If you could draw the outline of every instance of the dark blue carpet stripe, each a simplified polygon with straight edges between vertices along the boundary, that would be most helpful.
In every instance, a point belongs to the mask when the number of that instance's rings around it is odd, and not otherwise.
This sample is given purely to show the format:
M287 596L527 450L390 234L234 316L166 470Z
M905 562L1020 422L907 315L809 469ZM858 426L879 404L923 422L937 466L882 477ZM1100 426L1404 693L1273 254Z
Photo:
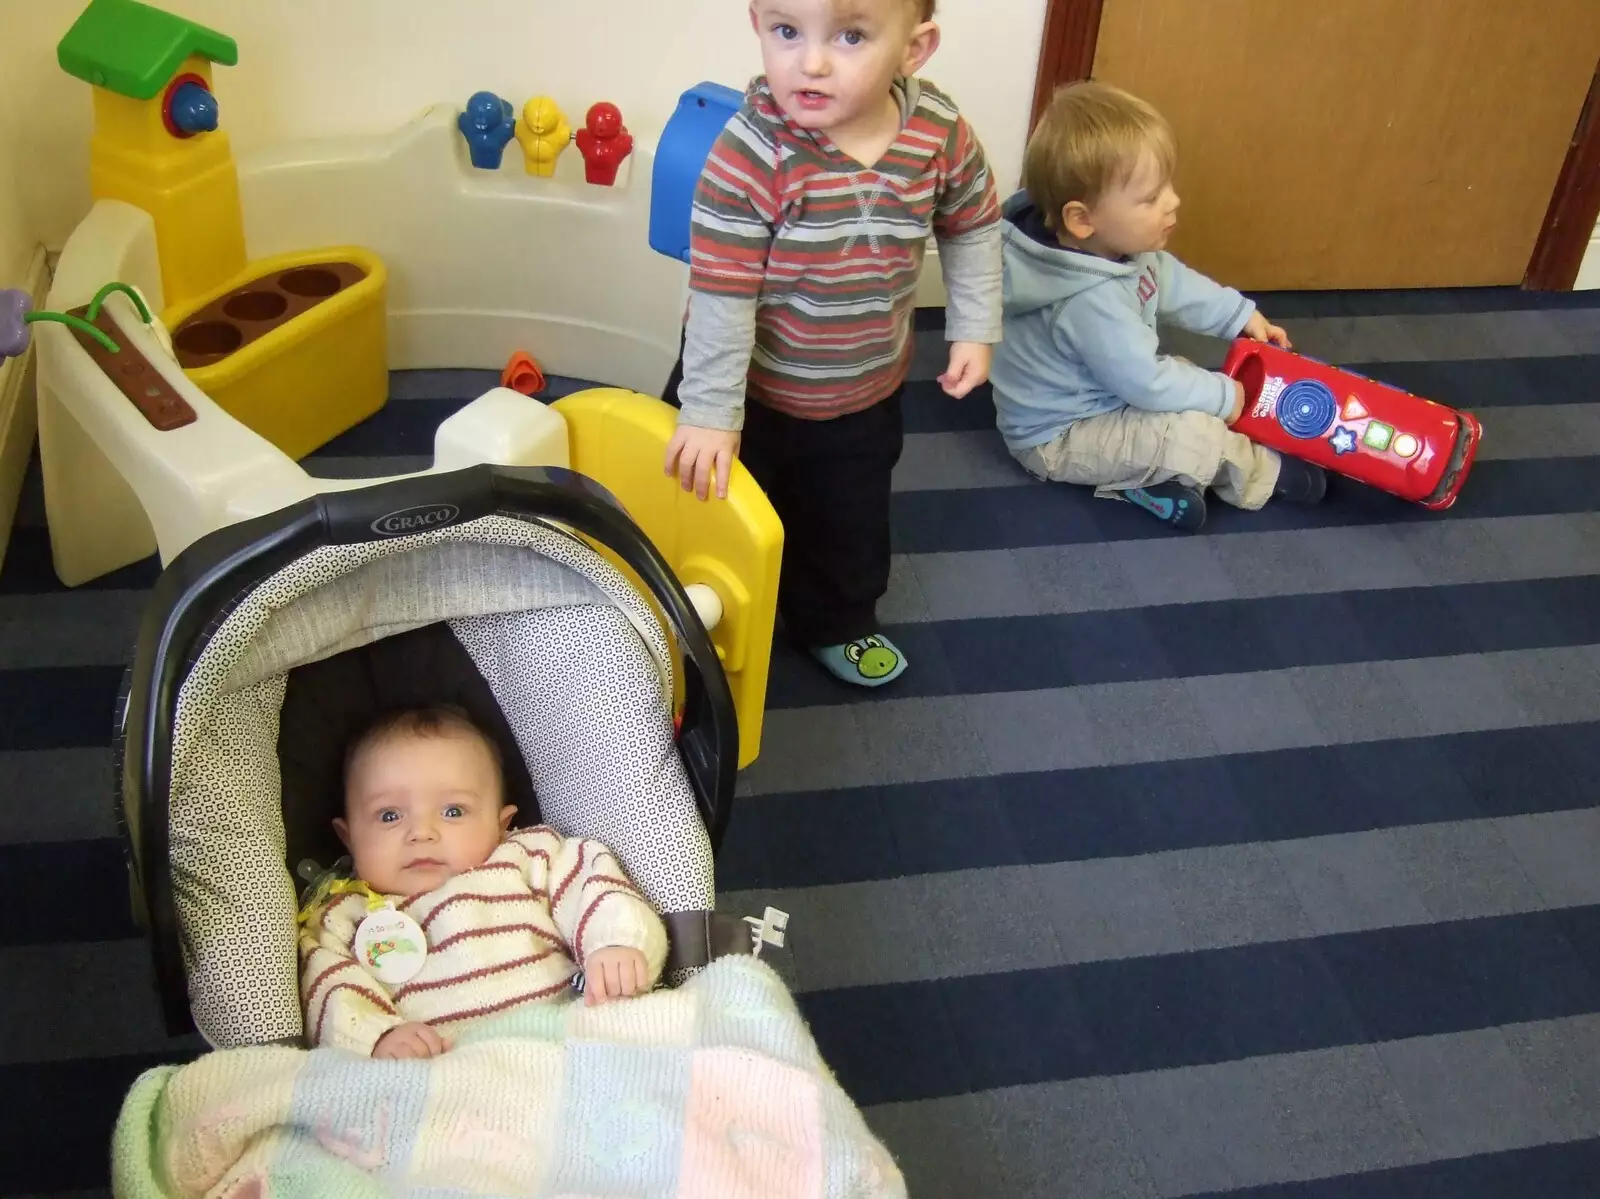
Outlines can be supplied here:
M1591 1199L1600 1194L1600 1140L1588 1139L1431 1162L1426 1164L1298 1182L1187 1195L1183 1199L1525 1199Z
M317 450L306 463L312 466L316 459L373 456L432 455L438 425L477 397L487 388L474 384L479 372L451 371L447 372L416 372L423 377L412 382L417 397L390 403L373 416ZM572 392L597 385L559 377L553 380L540 398L530 398L529 403L558 399Z
M1594 382L1600 375L1600 355L1537 358L1348 364L1349 369L1431 400L1472 411L1522 406L1592 403L1597 398ZM918 381L907 384L904 411L907 432L995 431L995 416L991 389L987 384L959 402L948 398L934 382ZM1494 418L1490 419L1486 437L1492 437Z
M0 671L0 711L7 715L0 723L0 751L59 749L111 744L115 700L123 674L123 666L85 666L81 667L19 669Z
M1446 361L1415 361L1350 365L1350 369L1426 398L1468 410L1539 405L1591 404L1597 400L1595 380L1600 377L1600 355L1565 356Z
M893 549L902 554L1026 548L1174 536L1171 529L1130 504L1095 499L1087 488L1040 484L1013 487L896 493L892 498ZM1345 479L1330 479L1328 500L1313 509L1273 503L1258 512L1242 512L1220 502L1209 505L1208 535L1507 516L1543 515L1593 511L1600 494L1596 458L1479 462L1456 504L1447 514L1436 513Z
M740 804L716 863L718 888L727 892L855 883L973 869L1068 862L1578 809L1595 803L1592 789L1574 785L1574 779L1600 780L1600 722L1565 725L1386 741L1381 744L1382 771L1374 771L1375 746L1358 744L1228 755L1210 758L760 796Z
M1600 307L1600 290L1564 292L1526 291L1516 287L1483 287L1475 288L1286 292L1247 293L1273 319L1364 316L1442 315L1544 310L1583 309Z
M1467 410L1533 405L1592 403L1597 398L1593 382L1600 374L1600 355L1508 359L1350 364L1350 369L1424 397ZM316 452L318 458L431 453L436 427L479 393L464 386L456 396L439 396L431 388L424 396L394 403ZM907 383L904 411L907 432L995 431L992 389L987 384L959 402L947 397L935 381L921 380ZM439 382L453 383L453 375L445 375Z
M122 844L114 838L67 842L0 845L0 910L8 914L0 926L0 946L46 945L55 943L108 941L140 936L130 911L129 885ZM113 803L109 777L104 802L109 806ZM34 802L50 802L50 796L34 797Z
M1600 289L1565 292L1529 291L1508 287L1279 292L1270 291L1245 293L1264 311L1276 320L1339 317L1481 314L1495 312L1586 309L1600 307ZM918 330L941 330L945 327L944 308L918 308L915 325Z
M1002 617L893 625L885 629L916 666L894 690L895 698L1000 692L1536 648L1600 643L1600 575L1568 578L1283 596L1037 616ZM820 671L804 669L798 651L784 647L785 668L773 671L767 700L770 709L841 703L840 687ZM870 692L862 692L855 702L873 702Z
M901 698L1001 692L1583 644L1600 642L1600 575L1568 578L1291 596L1041 616L1005 617L897 625L888 630L918 667L895 693ZM74 666L0 671L0 709L18 713L0 726L0 751L106 745L121 667ZM872 695L842 697L836 684L801 661L796 650L779 645L767 703L772 710L842 702L872 702Z
M823 1054L852 1098L865 1105L941 1097L1003 1087L1223 1062L1249 1057L1471 1030L1600 1011L1600 908L1588 907L1064 967L808 993L800 1001Z
M71 591L60 582L53 567L48 530L41 526L15 526L12 530L0 575L0 594L54 594ZM79 589L96 591L126 589L147 590L153 585L160 572L159 559L153 555L120 570L81 585Z
M443 421L470 402L475 396L464 395L450 398L422 398L387 404L377 413L316 451L317 458L412 455L431 455L437 428Z
M0 1122L0 1195L19 1195L102 1188L108 1184L111 1134L125 1093L144 1070L193 1057L175 1053L0 1066L0 1094L7 1096L6 1115Z

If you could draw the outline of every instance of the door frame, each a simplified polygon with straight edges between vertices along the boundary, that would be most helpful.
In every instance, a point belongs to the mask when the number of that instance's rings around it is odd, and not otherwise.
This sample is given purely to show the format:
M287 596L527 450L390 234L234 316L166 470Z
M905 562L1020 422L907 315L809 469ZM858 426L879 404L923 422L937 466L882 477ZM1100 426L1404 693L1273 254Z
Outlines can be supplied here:
M1600 217L1600 68L1599 64L1578 122L1521 286L1529 290L1571 290ZM1048 0L1029 126L1030 135L1056 87L1091 76L1104 0Z

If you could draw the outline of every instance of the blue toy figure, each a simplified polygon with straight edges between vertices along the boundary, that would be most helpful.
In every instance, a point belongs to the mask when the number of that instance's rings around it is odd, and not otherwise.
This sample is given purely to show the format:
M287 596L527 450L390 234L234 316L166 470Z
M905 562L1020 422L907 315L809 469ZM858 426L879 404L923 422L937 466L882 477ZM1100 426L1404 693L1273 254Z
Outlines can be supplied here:
M489 91L481 91L472 95L458 118L458 128L468 145L472 165L478 169L495 170L500 167L504 150L514 134L515 116L512 104Z
M178 86L170 96L169 113L172 124L183 134L190 136L201 133L215 131L218 126L219 111L216 99L204 84L192 81L186 81Z
M743 101L742 92L709 81L684 92L658 143L653 169L649 237L649 245L658 252L687 263L689 259L691 216L694 195L712 146Z

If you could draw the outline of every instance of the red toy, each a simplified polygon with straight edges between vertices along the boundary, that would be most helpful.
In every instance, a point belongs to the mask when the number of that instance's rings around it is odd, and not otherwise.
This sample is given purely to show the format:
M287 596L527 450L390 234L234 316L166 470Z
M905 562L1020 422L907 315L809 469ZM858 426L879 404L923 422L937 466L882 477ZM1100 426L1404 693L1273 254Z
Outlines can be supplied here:
M620 110L611 102L598 102L587 111L585 127L576 133L577 146L585 162L586 179L589 183L607 186L614 185L619 168L633 148L633 140L623 124Z
M1244 414L1233 428L1258 443L1437 511L1452 506L1471 468L1482 432L1474 416L1268 344L1242 338L1234 342L1222 369L1242 385L1245 393Z
M547 381L536 359L526 351L518 350L511 355L501 375L501 386L514 390L524 395L532 396L544 390Z

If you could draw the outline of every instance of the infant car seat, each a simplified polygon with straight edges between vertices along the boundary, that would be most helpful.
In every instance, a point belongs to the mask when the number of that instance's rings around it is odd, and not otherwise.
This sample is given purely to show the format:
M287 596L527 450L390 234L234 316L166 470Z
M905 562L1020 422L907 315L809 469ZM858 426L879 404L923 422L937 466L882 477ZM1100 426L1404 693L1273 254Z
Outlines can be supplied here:
M297 976L294 869L304 857L328 864L337 849L328 829L342 802L338 762L347 733L380 706L451 700L472 712L506 752L508 800L567 835L588 835L607 843L667 921L677 976L751 942L743 922L714 915L713 857L732 804L738 742L733 700L708 635L664 560L603 487L558 468L477 467L326 495L209 534L180 554L155 584L119 709L116 737L121 813L135 914L148 933L167 1026L174 1036L196 1028L217 1047L302 1039L303 1027ZM650 604L584 538L606 546L645 584L672 628L676 654ZM682 657L681 732L674 729L674 671Z

